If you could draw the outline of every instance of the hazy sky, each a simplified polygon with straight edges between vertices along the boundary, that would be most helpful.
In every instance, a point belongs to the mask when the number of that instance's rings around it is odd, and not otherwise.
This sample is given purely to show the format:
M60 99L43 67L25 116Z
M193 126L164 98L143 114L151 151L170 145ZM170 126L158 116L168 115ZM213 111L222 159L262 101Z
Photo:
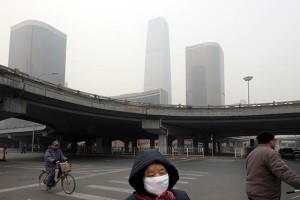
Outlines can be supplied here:
M254 77L250 84L250 103L260 103L277 101L300 100L300 0L294 0L148 0L26 0L0 0L0 64L7 66L9 49L10 27L25 20L38 20L48 24L67 34L66 82L70 88L106 96L112 96L143 91L147 28L148 20L160 16L165 18L169 25L171 61L173 104L185 104L185 47L207 42L216 42L220 44L224 52L225 84L225 104L237 103L242 99L247 99L247 82L242 78L250 75Z

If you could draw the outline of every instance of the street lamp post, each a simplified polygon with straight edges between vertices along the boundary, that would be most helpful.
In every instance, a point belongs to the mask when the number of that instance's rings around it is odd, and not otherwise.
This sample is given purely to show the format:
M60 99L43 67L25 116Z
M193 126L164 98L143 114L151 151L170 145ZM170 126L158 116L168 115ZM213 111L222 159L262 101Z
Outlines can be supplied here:
M248 104L250 104L250 100L249 89L249 83L253 78L253 76L247 76L243 78L245 79L244 80L248 82Z

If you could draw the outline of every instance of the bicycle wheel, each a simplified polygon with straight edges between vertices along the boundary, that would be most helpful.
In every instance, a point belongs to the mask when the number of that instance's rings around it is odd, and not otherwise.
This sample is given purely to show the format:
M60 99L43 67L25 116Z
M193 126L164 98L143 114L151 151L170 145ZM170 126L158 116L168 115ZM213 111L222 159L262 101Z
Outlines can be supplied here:
M47 185L48 177L48 172L44 171L39 175L39 185L42 190L47 191L48 189Z
M75 180L73 176L69 174L64 174L62 178L61 179L61 185L63 189L66 194L70 194L74 192L76 185Z

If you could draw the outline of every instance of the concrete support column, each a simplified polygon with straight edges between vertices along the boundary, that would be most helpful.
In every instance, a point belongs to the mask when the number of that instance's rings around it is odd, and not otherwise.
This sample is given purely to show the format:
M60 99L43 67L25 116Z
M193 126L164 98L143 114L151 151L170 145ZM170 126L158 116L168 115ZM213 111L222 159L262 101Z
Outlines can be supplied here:
M99 153L111 153L112 141L110 138L106 137L100 137L96 138L96 152Z
M137 153L139 151L137 147L137 140L135 137L132 141L132 148L133 152Z
M198 151L199 153L198 148L198 144L200 140L199 138L193 138L193 146L192 144L194 154L197 154Z
M158 137L159 143L159 150L161 154L165 155L167 152L167 135L165 134L159 134L159 139Z
M155 139L150 139L150 148L153 149L155 148Z
M213 149L212 147L213 155L216 153L216 146L217 148L216 144L217 144L215 140L215 137L212 142L212 145Z
M217 153L219 153L220 155L221 151L221 143L219 142L217 142Z
M204 152L205 154L209 154L209 144L210 140L206 137L204 139Z
M168 148L172 147L173 140L174 139L168 136L167 145Z
M127 153L129 152L129 141L125 140L124 143L124 152Z
M72 153L77 153L77 142L75 141L73 141L71 145L71 149Z
M90 140L86 140L85 143L85 153L92 153L92 141Z
M177 147L178 149L177 150L179 155L182 155L184 152L184 140L183 136L179 136L177 139Z

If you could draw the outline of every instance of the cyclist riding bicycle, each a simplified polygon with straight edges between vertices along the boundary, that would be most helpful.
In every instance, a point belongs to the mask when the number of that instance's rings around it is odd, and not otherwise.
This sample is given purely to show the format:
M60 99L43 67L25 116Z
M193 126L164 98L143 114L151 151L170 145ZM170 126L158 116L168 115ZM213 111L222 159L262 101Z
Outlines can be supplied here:
M55 185L55 180L54 182L55 174L55 169L59 168L58 177L61 175L61 170L58 166L58 164L59 162L68 161L68 158L64 156L62 152L59 148L59 143L56 139L56 141L53 141L51 146L49 146L45 153L45 167L46 169L49 173L50 174L48 178L47 186L49 189Z

